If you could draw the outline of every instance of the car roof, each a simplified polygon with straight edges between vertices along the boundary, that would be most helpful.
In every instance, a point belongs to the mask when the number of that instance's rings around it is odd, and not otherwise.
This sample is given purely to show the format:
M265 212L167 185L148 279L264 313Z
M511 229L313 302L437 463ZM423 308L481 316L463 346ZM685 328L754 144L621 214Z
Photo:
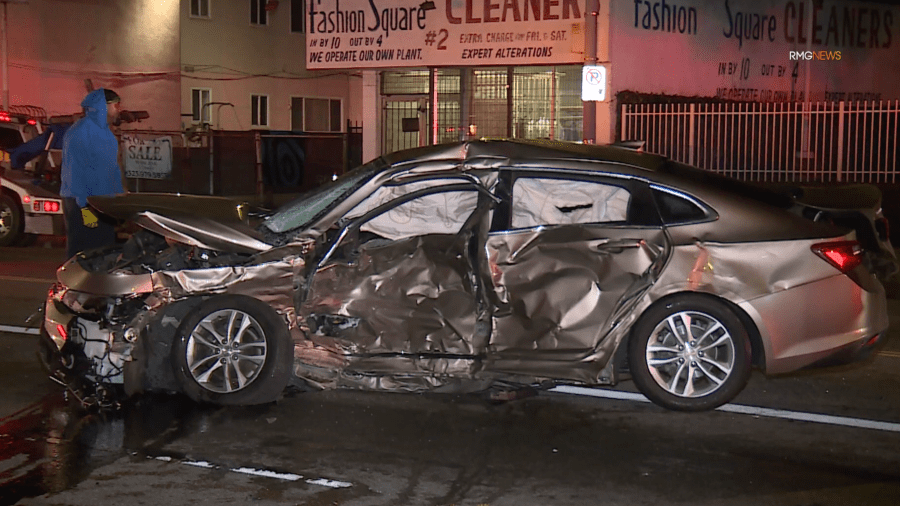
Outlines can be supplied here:
M639 152L635 150L608 145L591 145L564 141L509 139L479 139L410 149L383 155L382 160L386 166L397 167L412 163L447 161L463 162L471 168L482 166L496 166L498 161L505 161L510 164L543 160L563 160L616 163L650 171L657 171L663 167L667 159L663 156Z

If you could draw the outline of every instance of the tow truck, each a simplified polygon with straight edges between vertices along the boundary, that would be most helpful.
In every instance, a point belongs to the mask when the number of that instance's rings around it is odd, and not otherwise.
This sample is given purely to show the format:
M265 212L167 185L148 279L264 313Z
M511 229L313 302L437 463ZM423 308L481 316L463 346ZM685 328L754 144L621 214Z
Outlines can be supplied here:
M63 235L65 231L62 202L59 192L59 163L61 159L61 149L62 134L71 122L63 120L53 121L56 126L50 127L49 119L42 108L31 106L11 106L9 111L0 111L0 182L2 189L0 196L0 246L24 245L37 234ZM29 143L38 148L31 150L25 149Z
M65 235L65 225L60 188L60 170L62 141L66 130L84 114L48 116L43 108L35 106L10 106L9 111L0 111L0 182L2 186L0 194L0 246L26 245L37 235ZM121 122L128 123L148 118L147 111L121 111Z

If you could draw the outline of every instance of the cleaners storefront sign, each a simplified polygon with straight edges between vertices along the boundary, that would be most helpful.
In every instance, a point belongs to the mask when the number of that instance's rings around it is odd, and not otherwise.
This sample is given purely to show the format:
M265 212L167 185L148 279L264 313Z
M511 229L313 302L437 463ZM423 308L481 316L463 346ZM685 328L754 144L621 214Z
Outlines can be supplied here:
M323 0L308 2L306 63L308 69L379 68L438 66L518 65L582 63L583 59L583 0L437 0L430 2L415 0Z

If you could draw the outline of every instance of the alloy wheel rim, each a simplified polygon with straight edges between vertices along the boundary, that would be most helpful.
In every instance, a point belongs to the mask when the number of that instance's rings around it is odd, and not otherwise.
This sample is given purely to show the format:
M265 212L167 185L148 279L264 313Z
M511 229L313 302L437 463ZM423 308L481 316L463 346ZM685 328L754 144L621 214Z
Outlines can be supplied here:
M224 309L212 313L203 318L192 331L187 341L186 354L187 365L193 379L205 389L218 393L232 393L246 388L258 377L267 357L267 347L264 332L258 322L250 315L242 311L233 309Z
M735 349L734 340L724 325L717 319L707 314L695 311L682 311L670 315L657 324L650 336L645 359L651 375L658 385L670 394L684 398L695 398L708 395L720 388L731 375L735 362Z
M8 234L11 230L12 212L8 205L0 205L0 236L4 236Z

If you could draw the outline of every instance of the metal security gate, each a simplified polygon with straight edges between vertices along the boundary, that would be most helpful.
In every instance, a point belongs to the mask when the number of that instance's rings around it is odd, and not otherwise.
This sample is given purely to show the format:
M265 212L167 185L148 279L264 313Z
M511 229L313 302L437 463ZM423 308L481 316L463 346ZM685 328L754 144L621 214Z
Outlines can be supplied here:
M583 107L580 95L581 66L543 66L383 71L381 82L382 108L382 152L387 153L406 148L455 141L463 138L488 137L538 138L568 140L582 140Z
M392 96L383 98L382 117L382 153L388 153L403 149L428 145L427 125L428 111L427 97L417 96Z
M900 169L898 142L900 138L900 101L872 102L766 103L746 103L624 104L621 110L621 140L646 140L645 151L659 153L679 161L749 181L799 181L893 183L898 181L897 173Z

